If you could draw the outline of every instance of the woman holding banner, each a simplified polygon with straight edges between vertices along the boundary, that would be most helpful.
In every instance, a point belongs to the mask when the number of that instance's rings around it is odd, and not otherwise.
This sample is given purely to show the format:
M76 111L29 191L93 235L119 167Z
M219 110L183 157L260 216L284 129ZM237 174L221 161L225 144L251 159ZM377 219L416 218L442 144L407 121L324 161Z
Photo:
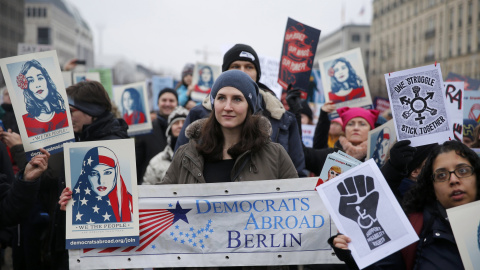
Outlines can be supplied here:
M419 235L420 240L368 267L378 269L464 269L463 265L446 212L447 209L480 200L480 182L477 178L480 174L480 159L478 155L459 141L447 141L442 145L435 148L430 154L418 178L417 183L404 197L403 206L414 228ZM348 248L348 243L352 241L349 237L340 234L329 239L330 244L339 258L344 261L352 268L357 268Z
M194 122L186 129L186 134L190 139L189 143L180 147L175 154L174 158L161 184L211 183L218 182L298 178L295 168L285 149L279 144L271 142L269 134L271 126L267 119L259 115L255 115L258 109L257 103L258 91L258 85L245 73L238 70L230 70L221 74L212 87L211 96L211 103L213 110L208 119L202 119Z

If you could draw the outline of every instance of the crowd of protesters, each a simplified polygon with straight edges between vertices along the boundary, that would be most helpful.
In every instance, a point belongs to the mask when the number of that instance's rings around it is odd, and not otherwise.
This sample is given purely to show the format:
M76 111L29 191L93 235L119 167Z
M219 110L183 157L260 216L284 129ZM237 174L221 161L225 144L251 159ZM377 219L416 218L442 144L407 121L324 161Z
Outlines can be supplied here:
M335 103L327 102L321 108L313 139L313 148L307 147L301 141L301 124L313 124L313 114L307 103L301 99L298 89L290 89L286 97L287 109L268 87L260 83L261 69L258 56L252 46L237 44L225 53L222 65L222 73L214 82L208 95L201 102L191 99L193 64L186 64L181 75L181 80L176 87L162 89L156 98L159 110L152 121L153 131L149 134L134 136L138 185L175 184L189 184L295 178L319 176L328 154L341 150L361 161L366 159L368 132L386 121L377 110L350 107L336 108ZM446 213L446 209L479 200L480 158L468 146L456 141L412 147L409 140L395 143L388 153L389 158L381 170L397 199L403 207L421 240L369 267L375 269L461 269L463 266ZM8 89L4 88L1 115L5 130L0 130L0 171L0 243L2 248L12 246L14 269L68 269L68 253L65 247L66 204L72 199L72 191L65 187L64 153L51 155L46 151L27 162L8 93ZM115 114L113 104L101 83L92 81L76 83L66 89L76 141L96 141L128 138L126 122ZM358 269L348 249L349 237L339 233L328 240L340 260L345 261L344 265L312 265L304 267L311 269ZM478 148L480 135L477 127L473 146ZM330 121L327 114L337 111L340 117Z

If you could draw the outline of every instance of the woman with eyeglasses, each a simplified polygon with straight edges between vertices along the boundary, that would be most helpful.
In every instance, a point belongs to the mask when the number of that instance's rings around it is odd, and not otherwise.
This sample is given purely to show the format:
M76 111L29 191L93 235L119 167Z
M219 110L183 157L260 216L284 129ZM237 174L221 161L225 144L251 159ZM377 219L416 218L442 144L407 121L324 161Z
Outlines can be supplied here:
M447 209L473 202L480 199L480 182L476 179L480 172L480 159L477 154L461 142L455 141L448 141L433 150L427 160L418 178L417 184L404 196L403 207L419 237L419 241L377 262L365 269L464 269L463 265L446 212ZM339 258L344 261L352 268L357 268L348 248L348 243L352 241L349 237L340 234L328 240Z

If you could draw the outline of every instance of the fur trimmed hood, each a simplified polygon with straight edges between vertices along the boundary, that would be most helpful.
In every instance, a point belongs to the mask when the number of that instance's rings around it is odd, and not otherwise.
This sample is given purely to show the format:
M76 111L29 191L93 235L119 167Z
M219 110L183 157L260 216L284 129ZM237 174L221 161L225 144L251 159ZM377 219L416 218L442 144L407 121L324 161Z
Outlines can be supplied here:
M188 139L192 139L196 141L200 138L202 128L204 124L207 120L207 118L203 118L195 121L189 125L188 126L185 131L185 134ZM270 122L266 117L262 116L260 116L260 121L259 128L263 129L268 132L269 136L271 135L272 131L272 127Z

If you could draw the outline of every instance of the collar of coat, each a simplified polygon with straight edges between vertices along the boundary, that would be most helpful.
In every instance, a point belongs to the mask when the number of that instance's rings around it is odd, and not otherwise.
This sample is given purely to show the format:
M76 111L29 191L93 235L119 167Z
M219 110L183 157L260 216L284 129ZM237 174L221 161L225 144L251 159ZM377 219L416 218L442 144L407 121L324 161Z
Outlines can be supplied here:
M195 121L189 125L188 126L185 131L185 134L188 139L192 139L196 141L200 138L201 134L201 131L204 124L207 120L207 118L203 118ZM259 128L260 128L268 132L269 136L271 135L272 131L272 127L270 122L266 117L262 116L260 116L260 121L258 129Z
M265 109L270 112L272 118L277 119L275 120L280 120L286 110L281 102L275 95L273 92L262 90L264 89L259 89L259 93L261 94L263 102L263 109ZM207 110L211 111L212 107L210 101L210 95L207 95L204 99L202 103L202 104Z

